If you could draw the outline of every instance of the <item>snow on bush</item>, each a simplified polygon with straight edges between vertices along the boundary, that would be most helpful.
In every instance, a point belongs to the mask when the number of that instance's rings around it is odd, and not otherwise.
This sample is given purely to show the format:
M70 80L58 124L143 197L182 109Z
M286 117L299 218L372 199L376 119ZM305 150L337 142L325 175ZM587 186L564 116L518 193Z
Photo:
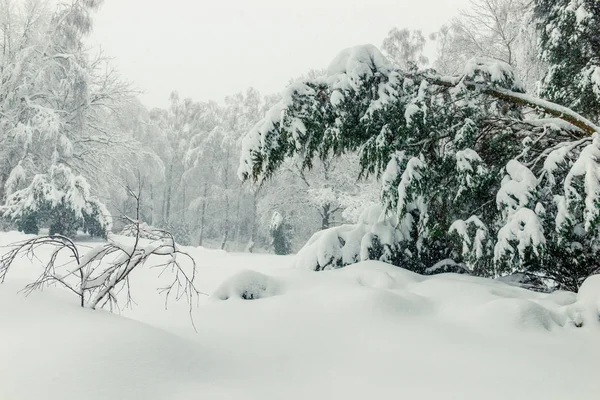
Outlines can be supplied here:
M368 259L367 249L363 247L363 238L374 229L381 213L381 205L375 205L362 214L357 224L351 225L342 225L317 232L311 237L307 243L296 255L296 266L299 268L318 271L339 268L343 266L355 263L359 261ZM379 225L379 231L383 230L386 225L390 230L392 225L388 222L382 221Z
M67 236L74 236L79 228L94 236L106 237L112 226L112 220L110 214L103 203L97 198L91 195L91 187L83 176L74 174L69 167L61 164L52 166L47 174L36 175L29 186L13 193L6 199L6 205L2 207L3 216L17 222L19 229L27 233L37 233L39 226L45 224L49 225L51 234L57 233Z
M471 216L465 221L461 219L456 220L449 228L449 234L456 233L462 241L462 254L465 259L469 261L471 265L475 265L479 259L481 259L488 252L489 236L488 230L484 223L476 216ZM474 231L474 235L470 233Z
M537 180L534 174L526 167L516 160L510 160L506 166L506 171L507 175L503 178L500 189L496 195L496 202L498 206L504 213L505 218L510 216L521 208L530 206L534 197L537 185Z
M583 282L577 295L577 301L573 306L574 310L573 314L578 317L575 321L580 323L581 325L585 324L595 326L600 329L600 274L589 276L584 282Z
M290 253L289 232L289 227L284 218L283 215L276 211L272 215L271 221L269 227L269 231L272 238L272 244L275 254L280 255L286 255Z
M239 272L225 281L213 292L212 297L221 300L226 300L233 298L248 300L255 300L270 297L279 294L281 290L281 284L273 278L255 271L248 270Z

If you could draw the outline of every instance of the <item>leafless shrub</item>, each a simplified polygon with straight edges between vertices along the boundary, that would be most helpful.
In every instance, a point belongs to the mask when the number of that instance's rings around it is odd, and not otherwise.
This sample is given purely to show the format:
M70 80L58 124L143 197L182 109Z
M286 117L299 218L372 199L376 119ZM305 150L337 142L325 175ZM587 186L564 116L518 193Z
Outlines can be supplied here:
M0 258L0 282L4 282L7 274L12 266L25 256L32 261L40 261L43 267L40 276L23 289L26 294L49 285L61 285L76 295L81 306L93 309L107 307L112 311L131 304L130 275L136 268L150 264L152 268L161 268L160 276L170 272L171 278L166 286L158 288L165 296L165 306L170 298L174 297L178 300L185 298L190 306L190 318L194 300L202 293L195 287L196 263L192 257L179 249L172 234L164 230L150 229L139 221L140 201L141 190L136 192L127 186L128 194L136 200L136 218L125 217L134 233L133 244L122 244L109 234L107 242L89 250L82 254L79 249L71 239L61 235L41 236L8 245L11 249ZM37 258L41 247L53 249L50 258L43 260ZM58 256L65 252L71 260L60 263ZM186 258L192 268L186 268L182 262ZM117 295L125 290L125 304L121 304L124 298ZM142 238L151 238L143 243Z

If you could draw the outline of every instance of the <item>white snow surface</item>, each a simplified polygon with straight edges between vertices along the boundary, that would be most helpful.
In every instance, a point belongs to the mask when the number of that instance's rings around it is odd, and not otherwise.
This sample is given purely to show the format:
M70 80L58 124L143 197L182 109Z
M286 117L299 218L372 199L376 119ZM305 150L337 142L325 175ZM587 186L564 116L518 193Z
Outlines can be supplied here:
M397 398L424 399L597 399L600 388L598 373L600 366L600 275L588 278L579 295L567 292L543 294L480 278L450 274L425 277L374 260L331 271L315 272L291 268L295 257L236 253L200 248L186 248L198 263L197 286L211 296L202 297L192 313L198 333L193 330L185 302L171 303L165 311L163 297L155 290L163 281L158 270L147 268L134 271L131 281L134 300L138 304L117 314L78 308L76 299L65 290L52 288L26 296L18 291L35 276L37 269L26 258L16 265L0 288L0 399L23 400L126 399L332 399ZM1 245L25 238L15 232L0 234ZM240 293L261 292L257 299L244 300Z
M481 57L475 57L468 60L463 71L463 77L476 83L485 84L490 83L493 85L499 85L505 88L518 91L524 91L522 83L517 81L513 68L507 63L499 60Z

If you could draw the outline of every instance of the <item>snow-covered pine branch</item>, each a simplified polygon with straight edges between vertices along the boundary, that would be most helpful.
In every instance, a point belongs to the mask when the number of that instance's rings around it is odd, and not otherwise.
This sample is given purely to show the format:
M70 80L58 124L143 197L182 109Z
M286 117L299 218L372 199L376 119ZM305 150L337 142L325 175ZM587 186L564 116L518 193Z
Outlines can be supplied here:
M318 270L339 267L364 259L378 259L421 272L433 271L429 268L444 260L453 260L454 264L445 262L444 266L464 264L475 273L490 276L518 271L545 276L559 286L572 289L597 266L590 259L596 244L588 251L582 242L597 243L597 231L579 235L578 218L564 218L569 224L569 246L563 229L558 234L556 225L567 206L558 207L556 200L570 191L560 187L568 176L583 176L577 160L591 150L583 150L600 128L590 119L572 109L523 93L523 87L508 64L495 60L476 58L468 62L461 75L445 78L431 71L403 71L396 68L372 46L360 46L345 50L335 57L325 75L296 82L285 90L281 99L244 138L238 173L241 179L262 182L274 175L288 158L300 155L303 168L310 168L314 159L355 152L359 153L362 176L374 175L382 179L382 208L377 216L365 216L356 225L331 228L315 235L299 253L299 265ZM595 204L597 191L585 189L588 205ZM578 256L585 260L581 267L569 267ZM550 165L557 162L562 166L550 172ZM576 168L570 175L571 161ZM557 118L548 120L543 113Z

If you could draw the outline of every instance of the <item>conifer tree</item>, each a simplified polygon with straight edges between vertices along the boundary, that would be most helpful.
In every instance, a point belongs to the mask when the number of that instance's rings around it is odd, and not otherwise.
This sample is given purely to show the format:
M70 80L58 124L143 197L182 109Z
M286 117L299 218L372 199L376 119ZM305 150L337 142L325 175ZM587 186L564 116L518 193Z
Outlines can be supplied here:
M382 183L381 205L366 212L357 225L336 227L317 233L299 253L298 262L304 267L319 270L339 267L365 259L378 259L422 273L470 271L483 276L498 276L518 272L552 279L556 287L574 289L596 266L590 259L579 260L586 266L571 268L572 256L556 265L553 255L567 248L575 258L577 250L596 242L597 206L600 202L599 175L593 154L600 128L576 111L527 95L508 64L494 60L476 58L469 61L460 76L444 77L431 70L404 71L395 67L373 46L361 46L343 51L332 63L324 76L298 81L284 92L282 98L244 138L239 170L240 178L261 182L272 176L287 158L301 154L302 168L312 168L314 158L324 159L349 152L359 151L362 176L377 175ZM539 111L531 117L530 108Z
M600 24L600 3L596 0L535 0L534 5L537 27L540 34L540 55L550 66L549 70L543 81L543 90L542 94L550 100L570 108L583 114L597 123L600 117L600 109L598 105L600 101L600 36L597 31Z

